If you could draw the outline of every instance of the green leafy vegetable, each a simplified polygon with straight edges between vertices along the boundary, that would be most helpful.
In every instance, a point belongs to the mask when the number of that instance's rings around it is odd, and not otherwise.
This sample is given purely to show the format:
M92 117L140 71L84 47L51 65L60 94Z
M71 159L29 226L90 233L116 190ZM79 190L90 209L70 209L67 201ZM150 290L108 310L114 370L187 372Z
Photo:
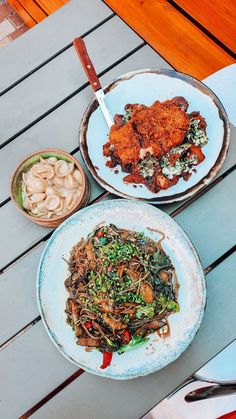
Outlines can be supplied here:
M143 316L150 318L152 318L154 316L155 312L154 306L150 304L151 305L147 305L143 307L138 308L136 312L136 316L137 318L141 318Z
M167 307L170 310L174 310L172 311L178 312L180 311L180 307L178 303L175 301L174 300L170 300L169 302L168 300Z
M158 302L161 307L161 308L165 308L167 304L167 300L166 296L162 293L161 293L158 298Z
M132 112L132 111L131 109L127 109L126 108L125 113L123 117L123 121L125 125L131 118Z
M172 300L168 300L166 296L162 293L159 296L158 301L159 305L160 305L162 310L160 311L164 311L164 309L171 310L177 312L181 311L180 310L180 307L178 303L176 301Z
M154 263L161 267L164 266L169 265L171 262L169 257L161 252L160 250L156 250L158 251L156 252L152 255L152 259Z
M130 342L126 345L122 345L119 350L118 353L119 354L121 354L129 350L133 349L138 346L139 346L145 343L150 339L146 338L143 338L140 336L133 336Z

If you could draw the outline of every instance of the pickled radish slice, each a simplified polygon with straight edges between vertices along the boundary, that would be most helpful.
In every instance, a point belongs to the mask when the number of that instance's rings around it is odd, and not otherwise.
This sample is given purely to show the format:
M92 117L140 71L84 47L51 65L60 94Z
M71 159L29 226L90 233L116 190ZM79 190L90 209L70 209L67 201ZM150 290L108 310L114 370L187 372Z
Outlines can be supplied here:
M58 196L54 195L52 195L48 196L45 200L45 205L48 210L51 211L55 210L60 204L60 198Z
M70 170L70 168L67 162L63 161L64 160L59 160L55 165L55 172L58 177L64 177L68 175Z
M68 192L66 188L62 187L57 187L56 189L58 197L59 196L65 198L67 194L67 192Z
M37 177L43 178L45 179L49 179L53 178L54 174L54 168L49 164L45 163L38 163L32 167L31 172Z
M70 174L67 176L66 177L64 183L65 188L72 189L74 189L76 186L73 176Z
M41 215L42 213L46 215L47 211L47 209L45 205L45 201L41 201L37 203L37 207L40 213Z
M23 207L27 210L32 211L33 207L33 206L29 197L25 195L23 199Z
M45 191L47 184L45 180L43 179L37 178L28 185L27 184L27 188L28 192L33 194L36 193L40 193Z
M55 187L51 186L47 186L45 192L47 196L52 195L59 195L57 189Z
M38 217L47 219L55 217L62 216L71 210L76 204L81 196L83 179L80 171L76 169L73 162L69 163L63 160L60 160L55 157L49 157L47 158L40 158L40 161L31 167L28 172L22 173L22 192L23 208Z
M33 194L30 198L31 202L33 203L37 203L44 200L45 196L45 193L39 193L37 194Z
M46 159L47 163L49 163L49 164L54 166L57 162L58 161L56 157L50 157Z
M82 184L82 176L79 170L76 169L73 174L74 179L76 180L78 184Z
M54 180L54 185L57 187L64 187L64 178L56 176L55 176L53 180Z

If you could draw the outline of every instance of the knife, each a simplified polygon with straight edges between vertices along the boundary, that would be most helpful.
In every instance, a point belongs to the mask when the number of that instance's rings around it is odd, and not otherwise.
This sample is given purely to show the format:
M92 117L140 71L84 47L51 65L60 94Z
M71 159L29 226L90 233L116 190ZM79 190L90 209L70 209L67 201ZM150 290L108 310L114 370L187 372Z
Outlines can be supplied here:
M193 391L189 392L185 397L185 401L188 402L192 402L222 396L229 395L236 392L236 385L212 385L210 386L202 387Z
M113 119L108 108L107 107L105 101L105 95L97 75L94 67L87 51L86 46L82 38L74 38L73 45L78 55L84 70L97 99L103 114L105 118L109 128L114 124Z

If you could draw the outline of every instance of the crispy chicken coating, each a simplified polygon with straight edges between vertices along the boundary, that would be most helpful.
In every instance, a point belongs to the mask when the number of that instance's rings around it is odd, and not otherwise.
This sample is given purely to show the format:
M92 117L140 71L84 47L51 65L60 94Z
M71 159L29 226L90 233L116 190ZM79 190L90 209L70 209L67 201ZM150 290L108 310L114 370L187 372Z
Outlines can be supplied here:
M151 106L147 106L137 103L125 105L126 115L115 115L114 120L115 124L111 127L108 141L103 147L103 156L111 158L105 163L108 167L112 168L119 164L124 172L130 173L122 179L128 183L145 184L149 190L156 194L160 189L167 189L178 182L181 175L186 181L190 177L192 172L189 173L185 166L185 158L189 159L190 164L195 165L201 163L204 159L204 155L201 148L207 141L206 132L206 120L197 112L187 113L188 103L185 98L178 96L162 102L156 100ZM173 147L181 146L185 142L186 144L186 137L190 143L186 149L182 147L180 152L173 152ZM165 164L170 165L167 171Z
M179 97L163 102L156 101L149 107L144 105L132 104L125 107L132 110L132 115L130 120L123 126L119 119L119 125L113 125L110 131L108 145L113 145L115 149L116 154L120 161L121 165L132 164L138 162L145 154L146 150L155 157L159 157L165 155L173 146L177 146L183 142L186 133L189 128L189 118L183 109L186 109L188 105L185 99Z
M116 125L112 126L110 131L109 140L110 144L114 145L116 153L120 160L122 165L130 164L136 162L140 159L139 154L140 156L140 142L138 133L134 130L131 120L127 124L120 127Z

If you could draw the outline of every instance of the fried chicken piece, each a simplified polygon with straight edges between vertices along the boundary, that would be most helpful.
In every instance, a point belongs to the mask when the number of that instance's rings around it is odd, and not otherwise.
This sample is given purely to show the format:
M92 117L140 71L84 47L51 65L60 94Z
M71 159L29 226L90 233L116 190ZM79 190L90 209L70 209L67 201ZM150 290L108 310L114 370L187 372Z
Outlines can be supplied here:
M141 184L145 184L145 178L139 174L133 174L133 173L128 175L123 178L123 181L129 183Z
M166 105L164 106L168 106L168 104L172 106L172 105L176 105L180 110L187 111L189 105L187 101L184 97L178 96L177 96L170 100L166 100L166 101L162 103Z
M125 108L132 110L132 115L130 120L124 126L113 125L110 130L109 141L104 147L104 154L106 157L109 152L109 146L114 145L115 152L123 168L128 164L134 164L144 157L147 151L156 157L160 157L166 154L173 146L177 146L183 142L186 133L189 128L190 121L188 116L183 109L187 110L188 103L183 97L176 97L171 100L167 100L163 102L156 101L149 107L137 104L127 104Z
M192 144L190 148L190 158L192 155L196 155L198 160L198 164L202 162L205 158L205 155L204 155L200 146L196 146Z
M167 189L172 186L176 184L179 180L178 176L174 176L171 180L166 177L165 175L161 174L160 174L156 176L156 183L159 188L163 190Z
M139 136L133 128L132 122L130 121L121 127L114 125L111 128L109 136L109 143L113 145L118 156L121 161L121 164L124 165L131 164L136 162L141 158L139 157L140 151L140 145Z
M142 140L141 142L142 148L151 150L151 154L156 157L160 157L164 155L173 147L182 143L186 133L189 128L189 119L186 113L180 109L173 101L166 101L162 103L157 101L153 103L153 105L144 109L136 109L133 111L131 120L137 133L139 133Z

